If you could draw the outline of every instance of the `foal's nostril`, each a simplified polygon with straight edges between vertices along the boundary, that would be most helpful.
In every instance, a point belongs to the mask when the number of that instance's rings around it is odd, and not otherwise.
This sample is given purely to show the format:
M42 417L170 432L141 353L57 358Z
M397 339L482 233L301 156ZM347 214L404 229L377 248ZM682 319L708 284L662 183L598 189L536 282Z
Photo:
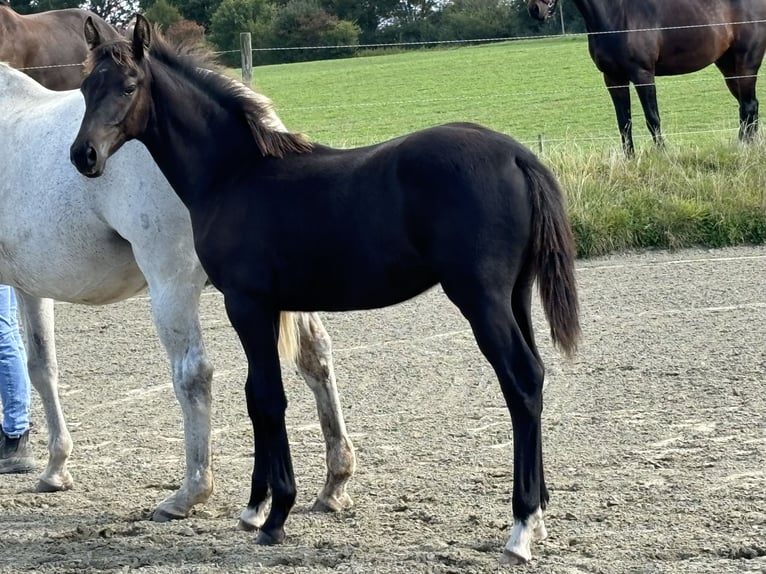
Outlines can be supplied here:
M94 166L97 161L97 153L95 148L91 145L89 145L86 154L87 161L90 166Z

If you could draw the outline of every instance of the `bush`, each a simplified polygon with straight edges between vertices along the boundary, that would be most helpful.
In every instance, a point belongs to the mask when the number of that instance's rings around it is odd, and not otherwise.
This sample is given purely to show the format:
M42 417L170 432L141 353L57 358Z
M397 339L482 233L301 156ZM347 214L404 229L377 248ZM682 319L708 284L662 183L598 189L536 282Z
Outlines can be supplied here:
M204 41L204 27L190 20L182 19L175 22L168 27L165 36L176 44L185 43L200 43Z
M313 50L287 50L271 55L271 62L288 62L345 57L353 56L362 30L355 24L339 19L323 10L318 3L308 0L293 0L280 9L274 20L271 32L275 47L332 46L350 46L342 48Z

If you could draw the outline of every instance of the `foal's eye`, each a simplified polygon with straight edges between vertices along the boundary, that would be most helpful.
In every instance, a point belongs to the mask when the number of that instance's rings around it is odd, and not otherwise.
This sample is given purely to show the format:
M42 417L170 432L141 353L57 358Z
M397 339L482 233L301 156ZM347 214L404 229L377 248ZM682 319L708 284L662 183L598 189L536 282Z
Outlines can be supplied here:
M136 89L136 85L134 84L130 84L124 87L124 95L129 96L133 94L134 93Z

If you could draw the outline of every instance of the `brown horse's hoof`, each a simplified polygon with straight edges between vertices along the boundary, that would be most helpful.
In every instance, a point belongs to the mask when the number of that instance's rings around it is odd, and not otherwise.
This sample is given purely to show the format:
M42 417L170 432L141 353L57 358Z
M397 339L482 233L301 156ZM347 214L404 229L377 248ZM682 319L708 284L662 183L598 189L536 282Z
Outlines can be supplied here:
M256 539L256 544L264 546L269 546L283 543L286 537L284 531L281 527L280 529L268 532L262 529Z

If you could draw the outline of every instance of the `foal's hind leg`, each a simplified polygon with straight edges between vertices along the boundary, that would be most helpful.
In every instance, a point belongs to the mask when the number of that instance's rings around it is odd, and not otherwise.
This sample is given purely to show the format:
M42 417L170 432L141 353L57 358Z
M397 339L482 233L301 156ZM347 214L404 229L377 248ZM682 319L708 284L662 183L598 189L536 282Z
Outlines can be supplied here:
M297 317L300 334L300 351L297 363L298 369L315 396L321 427L326 445L327 476L325 485L318 495L313 510L328 511L339 511L352 505L351 499L346 490L346 484L355 471L355 456L353 446L347 433L335 379L332 357L331 341L317 313L303 313Z
M193 506L208 499L213 489L210 440L211 428L211 390L213 370L206 356L199 321L199 300L206 278L201 268L199 264L185 273L175 270L168 276L163 275L170 269L164 271L143 269L150 288L152 312L158 334L170 361L174 391L182 409L184 428L186 467L185 477L180 489L160 503L153 513L153 520L162 522L186 517Z
M49 457L47 466L39 478L37 490L41 492L50 492L68 490L73 486L73 479L66 465L72 450L72 441L66 425L58 394L58 366L56 357L54 333L54 303L52 299L41 299L27 295L17 289L24 330L30 380L41 398L48 428L48 445Z
M531 313L532 295L534 283L526 271L515 285L512 296L512 311L527 346L534 355L543 374L543 388L544 386L544 366L536 345ZM546 486L544 475L544 467L542 453L542 440L539 445L540 469L540 492L541 510L545 510L549 501L549 493ZM534 531L535 540L541 540L547 537L547 531L542 518ZM541 411L544 401L541 394Z
M541 421L543 377L543 368L534 351L528 343L512 310L511 302L512 296L511 290L504 287L492 289L465 281L457 285L443 282L444 291L469 320L479 347L496 372L512 420L514 457L514 480L512 501L514 520L510 538L505 548L504 560L513 563L524 563L531 559L531 543L544 536L543 516L545 487L543 482ZM502 279L487 284L503 285Z

